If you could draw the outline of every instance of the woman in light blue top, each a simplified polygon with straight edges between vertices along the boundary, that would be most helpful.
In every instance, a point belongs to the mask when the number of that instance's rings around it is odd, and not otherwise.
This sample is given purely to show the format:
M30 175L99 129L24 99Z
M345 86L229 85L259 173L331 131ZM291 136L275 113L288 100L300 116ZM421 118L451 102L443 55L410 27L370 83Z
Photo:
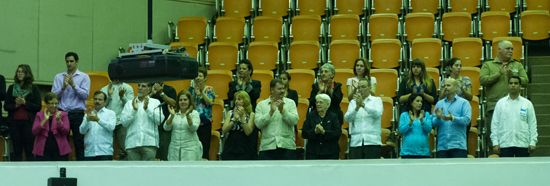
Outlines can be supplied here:
M400 154L401 158L430 158L430 149L428 139L429 133L431 132L432 128L431 118L429 112L422 110L424 101L423 102L423 97L417 94L412 94L408 99L406 106L406 112L401 113L399 124L399 131L403 136L403 142Z

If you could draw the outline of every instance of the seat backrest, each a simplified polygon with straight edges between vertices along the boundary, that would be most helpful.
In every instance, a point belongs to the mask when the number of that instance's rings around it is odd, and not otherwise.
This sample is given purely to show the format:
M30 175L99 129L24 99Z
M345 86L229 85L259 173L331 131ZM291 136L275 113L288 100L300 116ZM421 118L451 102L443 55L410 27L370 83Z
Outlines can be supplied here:
M238 44L231 42L214 42L210 44L208 51L207 61L209 64L209 70L232 70L236 68L235 64L239 62L238 51Z
M246 17L251 16L252 4L252 0L222 0L222 10L226 10L224 16L231 17Z
M481 15L481 33L483 33L482 39L487 40L493 40L493 38L498 37L506 37L508 36L508 32L511 32L510 27L510 15L508 12L500 11L492 11L488 12L483 12Z
M440 59L442 59L441 49L442 47L441 40L436 38L423 38L421 39L417 39L413 40L411 50L411 58L413 59L418 58L423 60L425 64L426 67L437 67L441 65L440 63Z
M374 96L383 97L394 97L396 96L396 92L398 85L397 81L398 79L398 74L397 70L393 69L371 69L371 77L375 77L377 80L376 95Z
M372 42L371 47L371 53L370 58L373 62L371 67L378 68L394 68L400 66L399 61L401 58L401 42L397 39L379 39Z
M375 8L374 14L386 13L395 14L401 14L402 2L402 0L373 0L373 5L372 3L373 8Z
M184 47L187 49L185 50L189 55L189 57L197 58L198 54L198 45L197 43L185 42L172 42L174 43L170 43L171 49L177 49L179 48Z
M334 82L337 82L342 84L342 88L343 97L347 97L348 93L346 84L348 79L351 78L355 77L353 70L354 69L335 69L335 75L333 79Z
M431 76L434 81L435 85L435 89L439 88L440 82L440 72L438 68L426 68L427 73Z
M359 31L360 20L358 15L348 14L338 14L340 15L335 15L331 17L329 34L332 35L332 40L358 40L357 36L360 32Z
M271 41L256 41L251 43L250 42L247 55L249 59L253 65L255 70L272 70L277 68L276 65L278 61L278 54L279 56L278 46L277 42Z
M325 10L327 7L327 1L325 0L300 0L298 1L297 2L297 9L299 9L300 10L298 14L301 15L315 15L322 16L326 14L325 11Z
M177 34L179 38L179 42L193 42L191 43L201 44L205 43L204 37L208 36L207 35L207 30L206 32L207 24L207 19L204 17L181 17L178 21L177 28L178 26L177 33Z
M348 69L353 68L354 62L356 59L360 57L360 46L359 41L355 40L335 40L330 43L329 57L329 61L331 61L335 68L341 68Z
M289 68L296 69L313 69L318 68L320 60L319 56L320 46L319 42L315 41L295 41L290 44L288 59L291 63Z
M108 85L110 81L108 73L103 71L87 71L89 72L84 72L89 76L90 80L90 88L89 93L88 100L92 100L95 92L100 90L104 87Z
M477 13L478 0L450 0L449 4L448 6L452 8L451 11L452 12L463 12L471 14Z
M496 58L498 55L498 43L503 40L505 40L510 41L513 45L513 49L514 47L512 58L516 60L521 61L521 59L523 56L523 49L522 38L520 37L497 37L493 39L492 46L492 58Z
M349 134L347 130L343 129L345 130L342 130L342 133L338 141L338 142L340 149L339 155L339 159L345 159L345 155L348 150L348 138Z
M291 34L293 37L293 41L306 41L308 40L319 41L319 35L321 35L321 17L318 15L299 15L294 17L293 18L291 28Z
M550 1L546 0L525 0L524 2L527 7L527 10L543 10L550 11Z
M221 124L224 120L225 115L224 114L224 103L222 99L214 99L214 103L212 107L212 121L213 119L212 125L212 129L213 131L221 129L222 125Z
M452 47L452 57L460 58L462 62L462 66L467 67L480 66L481 64L481 59L483 56L483 51L482 40L479 38L457 38L453 40Z
M138 92L137 91L137 86L138 88L137 83L126 83L132 87L134 93L134 97L137 97Z
M191 85L191 81L193 80L179 80L177 81L172 81L162 82L166 85L173 87L175 90L177 95L180 91L187 90ZM207 77L208 79L208 76Z
M471 127L474 127L478 125L477 119L479 116L479 98L477 96L473 96L472 99L473 100L469 102L471 107Z
M392 125L391 120L394 119L393 116L393 99L389 97L381 97L383 104L383 111L381 121L381 126L384 130L385 129L392 127Z
M434 33L434 27L435 18L433 14L429 13L411 13L406 16L405 25L405 34L407 34L407 41L411 42L415 39L422 38L431 38Z
M479 79L480 73L480 68L478 67L462 67L461 74L459 75L469 77L472 83L472 94L474 95L478 95L480 94L479 89L481 87Z
M215 36L217 37L217 41L220 42L228 42L243 43L243 38L242 38L245 34L245 19L243 18L229 17L219 17L216 19L215 32Z
M443 39L443 40L447 41L451 41L455 38L468 37L471 31L471 14L470 14L466 12L451 12L443 14L442 23L442 33L444 34Z
M371 15L369 19L368 32L371 36L369 41L373 41L377 39L395 39L397 38L398 30L398 24L399 20L397 14L389 14L383 13L385 14L377 14Z
M439 5L440 7L439 0L410 0L410 7L412 7L412 12L415 13L420 13L420 12L433 14L437 14L439 13L438 9Z
M337 14L347 14L362 15L364 14L363 9L364 8L366 8L366 2L368 1L362 0L342 0L338 1L335 1L335 8L339 8L337 9L339 10Z
M298 130L302 130L303 125L305 121L308 112L309 104L309 100L305 98L299 98L298 101L297 112L298 110L299 119L297 124L297 128Z
M291 75L292 79L289 85L290 89L296 90L299 98L304 98L308 99L310 96L312 89L312 85L314 84L315 80L315 73L313 70L299 69L290 69L285 71L287 72Z
M220 148L220 142L221 138L220 133L219 131L213 131L215 130L211 131L210 149L208 152L209 152L209 159L210 161L214 160L218 160L218 155Z
M487 0L487 4L490 8L489 7L489 11L502 11L510 13L514 13L516 11L515 7L517 4L516 0Z
M525 11L521 13L521 30L523 33L522 38L529 40L542 40L546 39L550 37L549 33L550 31L550 15L549 11L543 10L531 10L529 11Z
M262 9L262 16L281 17L287 16L288 14L288 10L290 7L290 1L286 0L259 0L259 8Z
M347 97L344 97L340 103L340 106L342 111L344 115L346 114L349 106L349 101ZM344 119L344 123L343 123L341 128L344 129L350 128L349 127L349 122L345 121L345 117Z
M261 91L260 96L258 100L261 100L269 98L270 94L270 89L269 85L272 79L273 80L274 79L274 75L273 71L267 70L254 70L251 79L260 81L263 86L261 87Z
M252 34L255 38L254 41L269 41L280 42L280 36L282 36L282 28L283 22L282 17L259 16L255 18L252 27Z
M232 80L232 72L229 70L210 70L206 73L208 73L208 77L205 83L205 84L213 87L215 92L216 98L215 100L223 100L228 99L227 94L228 91L229 93L229 84Z

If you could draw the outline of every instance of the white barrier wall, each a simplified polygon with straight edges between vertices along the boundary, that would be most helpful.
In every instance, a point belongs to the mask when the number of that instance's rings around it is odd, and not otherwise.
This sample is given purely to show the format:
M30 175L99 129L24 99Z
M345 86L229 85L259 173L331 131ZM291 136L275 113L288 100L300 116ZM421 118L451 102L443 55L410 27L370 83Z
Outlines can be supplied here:
M206 185L228 186L233 185L292 186L329 185L333 186L356 185L441 185L449 186L456 185L514 185L527 186L548 185L550 178L550 158L497 158L493 159L436 159L414 160L389 159L381 160L351 160L329 161L232 161L186 162L54 162L16 163L8 162L0 163L0 186L29 186L46 185L48 177L59 177L59 167L65 167L67 171L67 177L78 177L78 186L102 186L112 185L123 186Z

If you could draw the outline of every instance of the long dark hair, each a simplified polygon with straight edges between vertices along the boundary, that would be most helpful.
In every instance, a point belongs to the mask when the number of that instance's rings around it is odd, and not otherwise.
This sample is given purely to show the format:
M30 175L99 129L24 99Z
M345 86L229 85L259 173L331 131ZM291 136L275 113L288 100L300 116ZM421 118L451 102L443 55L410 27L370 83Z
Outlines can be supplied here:
M412 60L411 67L409 70L409 79L407 83L407 84L409 87L413 85L413 82L415 77L413 73L412 67L419 66L421 67L421 75L420 73L421 78L420 78L422 82L426 87L428 91L428 92L432 92L432 88L434 88L431 83L432 79L433 78L429 75L428 74L426 69L425 64L421 59L417 58L416 58Z
M417 97L421 97L423 99L421 103L422 103L421 109L422 108L424 108L424 98L419 94L411 94L409 97L409 98L405 106L407 112L412 111L414 115L415 114L418 116L420 113L419 114L420 110L416 113L415 113L414 112L412 105L411 105L413 102Z
M31 91L32 89L32 84L34 80L34 77L31 70L30 66L26 64L20 64L16 70L16 72L14 78L14 83L19 84L22 82L18 79L17 74L18 69L21 68L25 76L22 83L21 88L22 89L27 89Z

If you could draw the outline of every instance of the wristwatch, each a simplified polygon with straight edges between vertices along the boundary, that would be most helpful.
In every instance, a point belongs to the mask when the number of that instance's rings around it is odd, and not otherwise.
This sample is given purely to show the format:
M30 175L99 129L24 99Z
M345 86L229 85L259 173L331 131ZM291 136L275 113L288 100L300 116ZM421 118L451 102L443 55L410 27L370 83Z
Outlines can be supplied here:
M160 95L161 98L164 97L164 93L162 92Z

